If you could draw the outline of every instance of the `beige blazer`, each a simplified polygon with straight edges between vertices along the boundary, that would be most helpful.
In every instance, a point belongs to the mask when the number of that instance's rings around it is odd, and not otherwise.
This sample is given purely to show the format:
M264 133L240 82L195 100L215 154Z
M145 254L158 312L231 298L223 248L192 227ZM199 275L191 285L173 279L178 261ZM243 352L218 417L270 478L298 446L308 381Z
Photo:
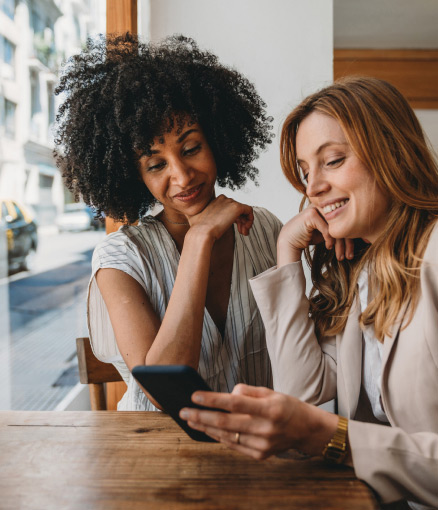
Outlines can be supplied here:
M305 294L305 279L301 262L293 263L278 269L272 268L251 280L251 286L266 327L268 349L271 359L275 389L317 405L338 397L339 414L349 418L349 437L354 467L357 477L367 482L379 495L384 503L404 499L411 500L438 507L438 224L434 229L427 247L421 269L421 296L412 321L405 329L399 327L405 316L405 310L401 310L398 323L394 325L392 337L385 337L383 350L381 395L383 406L391 426L379 424L370 411L369 403L361 390L362 352L362 335L358 321L361 306L356 302L351 311L344 332L335 336L317 339L314 333L313 323L308 316L308 301Z

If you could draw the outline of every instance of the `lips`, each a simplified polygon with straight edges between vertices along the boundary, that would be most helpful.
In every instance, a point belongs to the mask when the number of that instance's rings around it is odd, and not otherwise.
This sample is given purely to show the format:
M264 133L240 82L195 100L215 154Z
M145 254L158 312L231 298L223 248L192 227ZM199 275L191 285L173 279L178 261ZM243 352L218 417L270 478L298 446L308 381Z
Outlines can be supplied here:
M321 209L325 216L326 215L344 206L348 203L349 199L345 199L337 202L334 202L325 206Z
M176 195L174 195L174 198L181 201L188 201L193 200L198 197L201 192L203 184L201 184L186 191L179 193Z

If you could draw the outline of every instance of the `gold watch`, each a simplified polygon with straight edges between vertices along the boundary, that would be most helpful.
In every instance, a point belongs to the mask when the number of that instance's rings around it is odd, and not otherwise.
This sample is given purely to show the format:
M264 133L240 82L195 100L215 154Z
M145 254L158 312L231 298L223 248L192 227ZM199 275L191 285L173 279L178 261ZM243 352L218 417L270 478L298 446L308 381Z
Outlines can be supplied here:
M335 433L329 442L325 447L322 453L324 459L332 463L339 464L345 459L347 452L347 443L348 421L345 417L338 416L338 422L337 429Z

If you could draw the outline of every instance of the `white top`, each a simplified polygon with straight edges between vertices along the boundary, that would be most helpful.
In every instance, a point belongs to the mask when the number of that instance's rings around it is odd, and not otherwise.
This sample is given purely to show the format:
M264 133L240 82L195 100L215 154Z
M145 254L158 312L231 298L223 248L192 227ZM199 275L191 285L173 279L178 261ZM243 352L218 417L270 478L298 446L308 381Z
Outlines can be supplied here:
M241 236L234 226L235 243L230 297L223 339L206 308L204 314L200 360L198 371L212 389L218 391L230 392L237 383L241 382L253 385L272 387L272 373L265 340L265 329L249 284L248 280L276 264L276 243L282 224L274 215L264 209L254 207L254 223L248 236ZM129 387L118 406L118 410L156 410L139 387L126 366L119 351L106 307L95 279L96 272L101 268L116 268L133 277L145 290L157 315L163 319L175 281L180 255L172 238L162 223L153 216L145 216L138 226L122 226L118 231L107 236L95 249L92 261L92 274L88 291L87 313L89 334L93 352L100 361L113 363Z
M379 342L375 336L374 332L374 328L371 324L363 332L363 360L362 383L371 404L374 416L381 422L390 423L383 409L381 397L381 385L382 363L383 343ZM368 272L365 268L359 276L358 283L361 308L362 313L368 305ZM413 510L429 510L430 507L414 502L407 501L408 506Z
M388 423L388 420L382 406L381 395L381 381L382 363L383 343L379 342L375 336L374 327L370 324L363 332L363 360L362 383L371 404L374 416L380 421ZM365 268L359 276L358 283L361 308L361 313L365 310L368 304L368 272Z

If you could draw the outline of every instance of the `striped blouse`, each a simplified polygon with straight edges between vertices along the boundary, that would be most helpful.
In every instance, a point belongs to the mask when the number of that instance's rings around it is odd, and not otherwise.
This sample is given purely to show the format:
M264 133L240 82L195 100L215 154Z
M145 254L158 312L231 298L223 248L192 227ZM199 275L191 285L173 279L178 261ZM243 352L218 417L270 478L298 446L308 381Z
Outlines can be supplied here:
M230 392L237 383L241 382L253 385L272 387L272 373L265 340L264 326L249 285L248 280L276 264L276 243L282 224L274 215L262 208L254 207L254 223L248 236L241 236L234 225L235 241L231 287L224 335L223 339L206 308L204 314L200 359L198 370L212 390ZM92 274L88 289L87 312L89 334L94 353L101 361L113 363L127 384L127 391L118 405L118 410L155 410L132 376L119 352L107 310L95 279L96 272L101 268L116 268L131 276L143 287L157 315L163 320L175 281L180 255L172 238L163 224L152 216L145 216L138 226L123 226L118 231L107 236L95 249L92 262Z

